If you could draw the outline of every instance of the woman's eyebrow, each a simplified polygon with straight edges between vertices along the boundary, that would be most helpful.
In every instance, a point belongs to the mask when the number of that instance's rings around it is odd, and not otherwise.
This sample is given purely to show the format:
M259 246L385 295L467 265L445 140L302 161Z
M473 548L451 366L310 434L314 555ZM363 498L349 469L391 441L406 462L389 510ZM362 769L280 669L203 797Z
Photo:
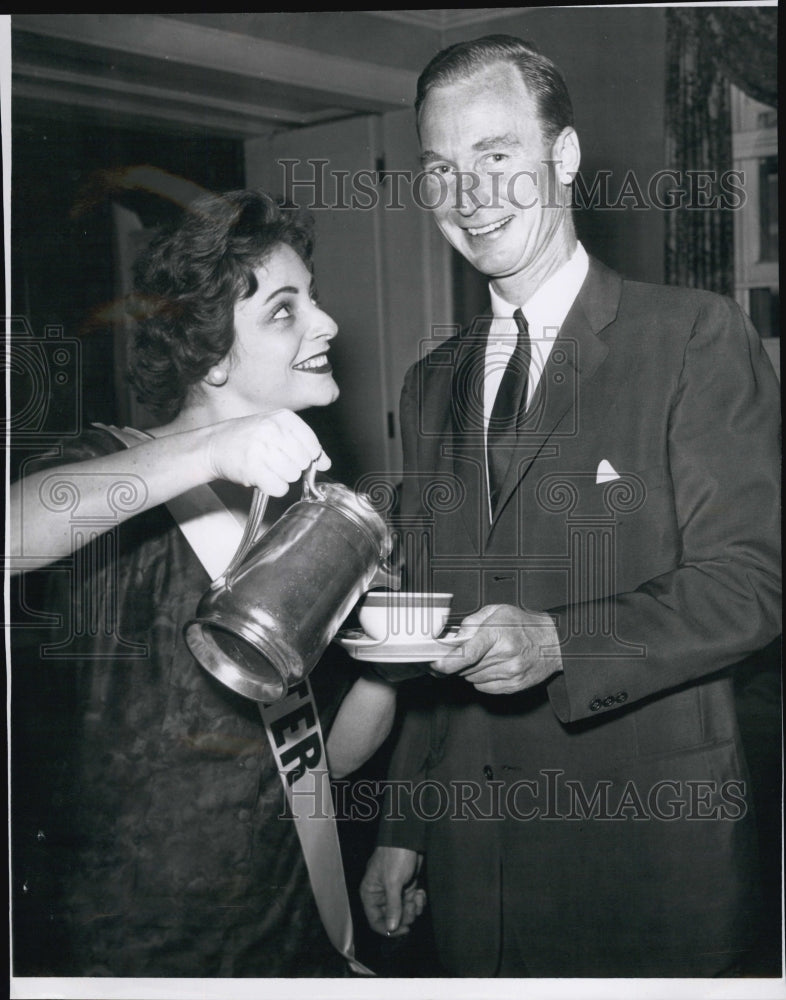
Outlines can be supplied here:
M263 304L265 304L278 295L282 293L297 294L299 290L294 286L282 286L274 291L265 299Z

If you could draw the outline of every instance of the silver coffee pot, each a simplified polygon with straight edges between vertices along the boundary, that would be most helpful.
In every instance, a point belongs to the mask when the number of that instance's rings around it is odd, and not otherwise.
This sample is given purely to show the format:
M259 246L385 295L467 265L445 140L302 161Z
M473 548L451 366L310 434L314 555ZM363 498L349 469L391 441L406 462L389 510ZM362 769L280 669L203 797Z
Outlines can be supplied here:
M188 646L201 665L234 691L259 702L273 703L309 674L362 594L374 586L398 587L398 579L386 561L392 547L392 536L385 522L365 496L336 483L315 483L313 466L303 478L303 495L262 535L260 531L266 503L266 496L256 491L244 536L227 570L202 597L193 619L184 628Z

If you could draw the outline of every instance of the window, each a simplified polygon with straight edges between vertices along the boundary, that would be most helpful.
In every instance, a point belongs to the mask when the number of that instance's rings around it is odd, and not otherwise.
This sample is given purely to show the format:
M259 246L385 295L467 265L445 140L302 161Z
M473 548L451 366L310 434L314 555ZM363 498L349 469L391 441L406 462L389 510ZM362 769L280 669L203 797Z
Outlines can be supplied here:
M735 213L735 295L742 308L750 315L771 354L775 357L779 327L777 111L749 97L732 85L731 98L734 169L744 173L745 204Z

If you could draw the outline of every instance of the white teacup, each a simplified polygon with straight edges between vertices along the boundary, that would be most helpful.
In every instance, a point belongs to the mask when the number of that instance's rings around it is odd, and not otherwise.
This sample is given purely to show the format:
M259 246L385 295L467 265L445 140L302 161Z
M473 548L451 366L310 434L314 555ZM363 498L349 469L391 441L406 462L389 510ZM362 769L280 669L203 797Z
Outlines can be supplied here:
M450 609L453 595L449 593L433 593L370 591L365 596L358 608L360 624L367 635L377 641L406 642L426 641L438 637L443 631Z

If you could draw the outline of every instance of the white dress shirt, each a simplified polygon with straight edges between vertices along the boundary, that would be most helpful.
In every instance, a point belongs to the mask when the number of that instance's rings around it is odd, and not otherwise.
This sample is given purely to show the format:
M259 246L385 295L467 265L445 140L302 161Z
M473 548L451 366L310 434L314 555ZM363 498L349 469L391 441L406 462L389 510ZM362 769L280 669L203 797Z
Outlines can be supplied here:
M531 402L555 340L567 314L575 300L588 272L589 262L587 254L581 243L577 243L576 249L570 259L541 285L525 304L508 303L489 286L493 317L486 347L484 381L484 432L486 436L494 402L504 371L515 348L518 331L513 315L519 306L527 320L531 345L531 359L526 397L527 406ZM488 461L486 473L488 488Z

